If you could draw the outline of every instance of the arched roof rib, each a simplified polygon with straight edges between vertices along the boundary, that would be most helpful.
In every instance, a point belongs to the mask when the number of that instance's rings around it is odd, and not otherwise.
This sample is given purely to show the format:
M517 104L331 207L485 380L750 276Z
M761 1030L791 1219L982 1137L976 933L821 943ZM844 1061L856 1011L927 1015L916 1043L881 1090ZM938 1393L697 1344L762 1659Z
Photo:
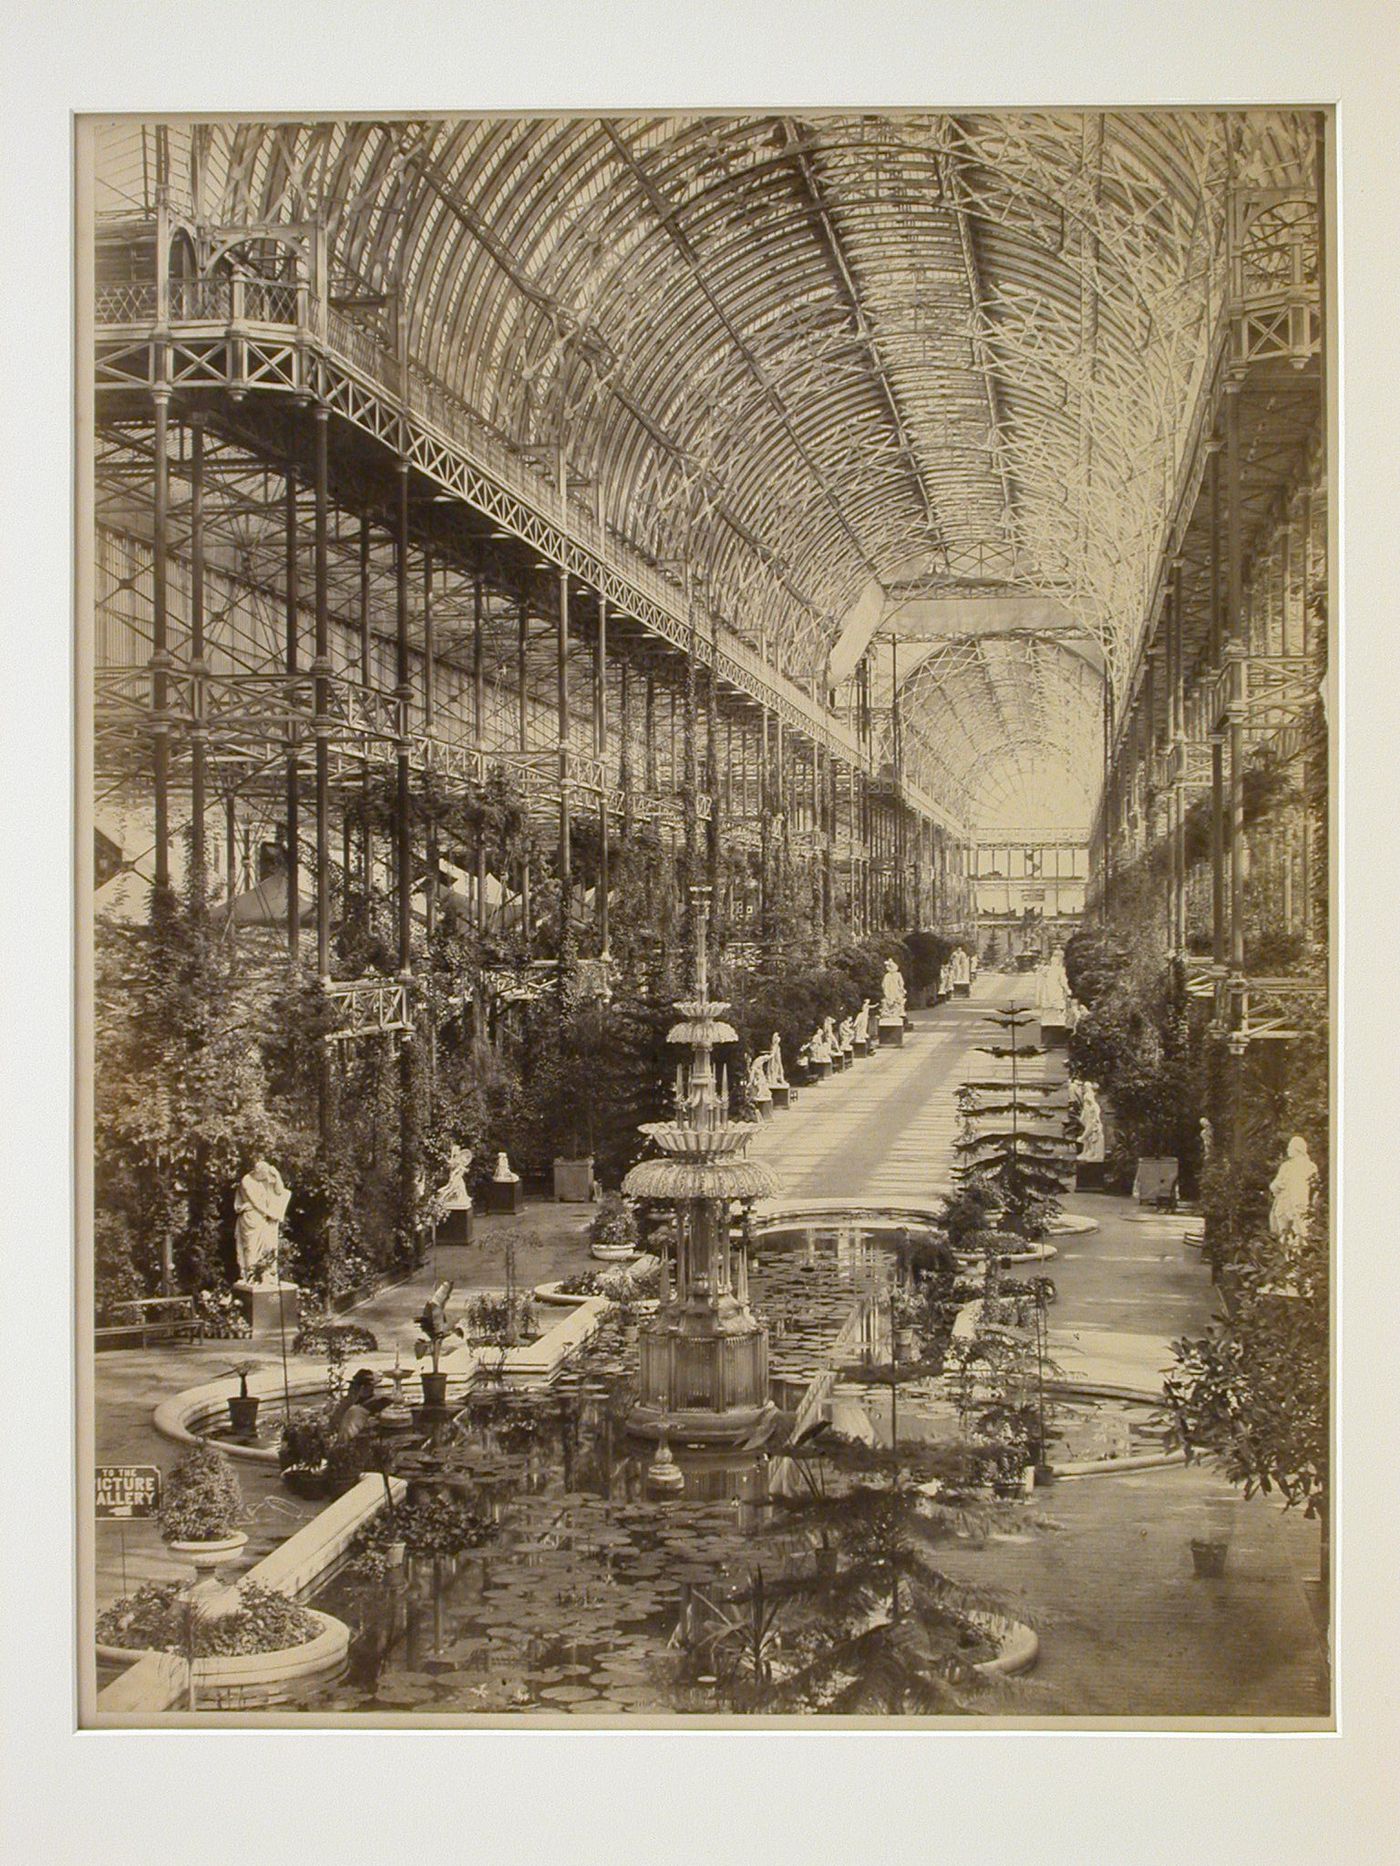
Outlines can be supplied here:
M1113 684L1124 684L1140 647L1169 504L1224 287L1224 221L1230 175L1267 186L1312 181L1312 123L1303 112L1028 111L446 118L170 126L173 186L200 189L200 212L211 221L326 219L333 280L400 306L415 361L524 454L563 453L599 489L607 523L663 565L688 560L724 618L804 680L821 677L863 592L911 577L1057 600L1097 647ZM1062 805L1097 788L1099 675L1063 673L1046 643L1027 637L926 657L901 697L909 750L977 813L1050 779ZM102 157L113 208L134 199L141 170L138 127L114 125Z

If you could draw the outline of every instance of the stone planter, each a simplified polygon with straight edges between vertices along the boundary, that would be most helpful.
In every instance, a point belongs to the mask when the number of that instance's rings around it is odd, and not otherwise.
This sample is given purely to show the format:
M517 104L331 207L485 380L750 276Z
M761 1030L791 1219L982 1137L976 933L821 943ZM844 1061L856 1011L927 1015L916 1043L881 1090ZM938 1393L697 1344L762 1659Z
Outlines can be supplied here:
M239 1553L249 1539L244 1532L235 1532L224 1538L200 1541L171 1540L166 1544L172 1553L184 1557L195 1569L197 1574L212 1573Z
M260 1654L212 1655L194 1660L193 1683L197 1709L232 1709L266 1706L286 1699L310 1681L337 1673L345 1665L350 1639L349 1627L330 1615L310 1609L321 1628L316 1637L300 1645ZM145 1650L97 1645L98 1660L110 1664L132 1664L160 1657L184 1670L183 1662ZM183 1700L169 1706L184 1709Z
M556 1202L589 1203L593 1193L593 1156L586 1156L572 1159L556 1158L553 1163L553 1191Z

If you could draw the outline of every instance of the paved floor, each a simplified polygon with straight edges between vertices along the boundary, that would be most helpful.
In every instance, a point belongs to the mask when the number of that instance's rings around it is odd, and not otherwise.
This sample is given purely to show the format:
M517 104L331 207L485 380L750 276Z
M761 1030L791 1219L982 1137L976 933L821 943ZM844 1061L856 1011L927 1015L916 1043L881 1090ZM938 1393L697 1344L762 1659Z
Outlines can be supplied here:
M1058 1716L1317 1718L1327 1715L1328 1691L1315 1527L1259 1498L1247 1504L1206 1468L1191 1466L1060 1483L1031 1503L1024 1535L947 1549L944 1566L992 1591L1042 1632L1041 1660L1032 1678L1010 1688L1007 1714ZM978 978L972 999L916 1013L908 1041L803 1094L797 1107L776 1116L753 1149L783 1172L787 1198L925 1204L949 1186L959 1082L996 1066L975 1047L993 1037L987 1009L1025 991L1025 981L992 974ZM1186 1220L1140 1215L1129 1200L1074 1194L1065 1210L1095 1219L1095 1231L1058 1238L1051 1352L1068 1375L1155 1391L1175 1336L1205 1324L1214 1306L1208 1275L1185 1240ZM383 1292L357 1312L389 1350L398 1342L410 1358L414 1317L436 1270L463 1289L504 1284L506 1237L515 1239L516 1277L525 1286L586 1266L585 1208L534 1204L517 1219L481 1219L473 1246L442 1250L410 1283ZM212 1376L240 1355L240 1343L105 1354L97 1359L98 1461L171 1463L175 1452L149 1425L155 1400ZM243 1466L251 1560L286 1533L302 1511L269 1472ZM1189 1538L1223 1523L1232 1541L1227 1573L1214 1581L1193 1578ZM126 1529L127 1581L173 1569L150 1524ZM99 1526L98 1600L112 1599L122 1588L118 1541L113 1525ZM1063 1070L1061 1055L1039 1065L1049 1075Z

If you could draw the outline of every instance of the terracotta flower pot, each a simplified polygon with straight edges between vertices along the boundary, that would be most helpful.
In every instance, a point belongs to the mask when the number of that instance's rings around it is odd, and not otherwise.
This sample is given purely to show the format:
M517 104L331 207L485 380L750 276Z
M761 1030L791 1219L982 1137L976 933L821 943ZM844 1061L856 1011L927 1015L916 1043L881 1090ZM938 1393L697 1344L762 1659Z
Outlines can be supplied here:
M1229 1543L1221 1541L1209 1541L1192 1538L1190 1546L1196 1578L1221 1578L1225 1572Z

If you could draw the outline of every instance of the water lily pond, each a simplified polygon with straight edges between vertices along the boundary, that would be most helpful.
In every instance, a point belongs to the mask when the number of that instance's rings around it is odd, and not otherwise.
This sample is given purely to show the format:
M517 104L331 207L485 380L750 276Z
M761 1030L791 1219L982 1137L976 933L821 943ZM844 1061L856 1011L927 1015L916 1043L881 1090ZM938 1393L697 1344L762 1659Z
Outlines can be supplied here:
M859 1642L897 1644L914 1693L975 1689L974 1665L997 1649L984 1624L961 1607L920 1551L916 1501L888 1503L889 1473L839 1471L826 1457L677 1452L685 1489L663 1499L646 1478L655 1447L625 1432L638 1317L615 1313L576 1363L544 1392L482 1391L424 1455L408 1450L397 1464L421 1499L425 1488L471 1518L473 1546L433 1553L431 1537L402 1550L370 1537L311 1603L350 1624L353 1636L347 1671L335 1683L308 1690L298 1707L320 1711L525 1712L597 1716L775 1708L834 1709L869 1670ZM894 1231L805 1227L763 1235L753 1248L751 1299L770 1322L775 1393L787 1407L825 1363L861 1299L889 1287Z

